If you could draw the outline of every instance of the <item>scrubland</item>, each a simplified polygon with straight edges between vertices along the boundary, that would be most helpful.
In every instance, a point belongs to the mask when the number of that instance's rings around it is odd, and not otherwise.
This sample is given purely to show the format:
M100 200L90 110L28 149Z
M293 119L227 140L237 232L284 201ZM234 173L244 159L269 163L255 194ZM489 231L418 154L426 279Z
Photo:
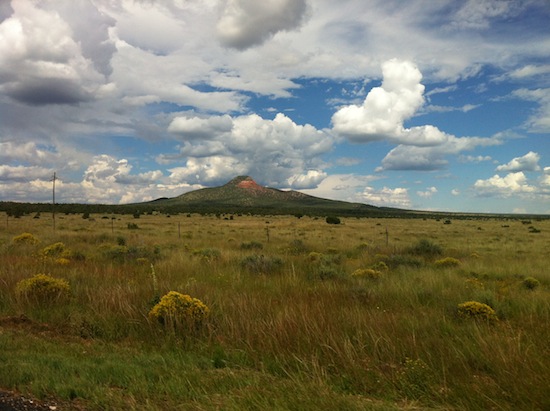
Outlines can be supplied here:
M42 399L56 399L62 408L141 410L329 410L550 410L550 220L475 218L443 220L413 219L341 218L341 224L327 224L323 218L280 216L255 216L143 215L139 218L128 215L57 216L54 231L51 216L7 218L0 216L0 387ZM150 311L172 290L201 303L199 321L170 321ZM39 282L42 273L56 283Z

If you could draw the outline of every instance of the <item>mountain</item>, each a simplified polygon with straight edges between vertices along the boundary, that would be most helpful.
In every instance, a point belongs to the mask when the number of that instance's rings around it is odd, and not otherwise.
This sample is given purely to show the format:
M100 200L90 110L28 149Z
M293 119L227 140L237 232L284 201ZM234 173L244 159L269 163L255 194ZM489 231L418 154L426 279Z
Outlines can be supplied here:
M174 198L161 198L148 203L141 203L152 205L169 211L218 212L226 213L239 212L250 212L258 214L300 214L323 215L331 214L346 215L364 215L387 212L393 209L380 208L364 204L324 199L295 191L284 191L259 185L250 176L238 176L222 186L201 189L186 193Z

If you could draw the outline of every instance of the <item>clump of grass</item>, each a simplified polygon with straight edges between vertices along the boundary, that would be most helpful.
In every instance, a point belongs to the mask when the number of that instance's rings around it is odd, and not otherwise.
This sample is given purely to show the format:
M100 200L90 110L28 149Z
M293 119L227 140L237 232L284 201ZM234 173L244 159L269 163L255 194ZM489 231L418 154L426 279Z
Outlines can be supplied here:
M389 269L388 265L383 261L379 261L375 263L370 267L374 270L381 271L388 271Z
M387 261L387 265L392 268L396 268L400 266L415 268L420 268L423 264L422 260L414 256L397 254L391 256Z
M66 280L57 278L44 274L38 274L30 278L19 281L16 285L16 292L19 298L21 298L30 303L43 304L49 304L58 303L66 300L70 295L70 285Z
M241 262L241 266L248 271L255 274L272 274L278 272L281 268L283 264L283 260L279 257L275 256L267 257L263 255L252 255L244 257Z
M209 308L201 301L186 294L182 294L175 291L171 291L162 297L158 303L150 311L148 315L149 319L159 323L166 327L174 330L179 329L197 329L202 325L209 315Z
M14 244L27 245L35 245L39 243L39 242L38 238L33 235L33 234L26 232L14 237L13 237L12 241Z
M490 322L494 322L498 320L496 313L493 308L486 304L475 301L468 301L458 305L458 313L459 317L464 318L468 318Z
M323 254L321 253L312 251L308 254L307 259L312 262L316 262L320 261L323 257Z
M434 381L434 377L428 365L423 360L406 358L402 368L397 374L397 385L399 389L407 398L420 399L430 394L431 394L431 387Z
M434 265L439 268L447 268L460 266L461 262L457 259L452 257L446 257L442 259L440 259L435 261Z
M482 289L485 287L483 282L482 282L477 278L469 278L465 280L465 281L467 288L474 289Z
M217 260L221 258L221 252L219 249L213 248L206 248L202 249L193 250L191 254L209 262Z
M534 290L540 286L540 283L536 278L532 277L526 277L522 282L523 287L524 287L529 290Z
M240 248L244 250L252 250L254 249L259 250L263 249L263 244L259 242L255 241L251 241L249 242L245 242L241 243Z
M376 280L380 278L382 273L379 271L374 269L368 268L361 268L356 270L351 274L353 278L358 278Z
M306 254L309 250L309 249L302 240L293 240L290 244L288 248L289 253L293 255L295 255Z

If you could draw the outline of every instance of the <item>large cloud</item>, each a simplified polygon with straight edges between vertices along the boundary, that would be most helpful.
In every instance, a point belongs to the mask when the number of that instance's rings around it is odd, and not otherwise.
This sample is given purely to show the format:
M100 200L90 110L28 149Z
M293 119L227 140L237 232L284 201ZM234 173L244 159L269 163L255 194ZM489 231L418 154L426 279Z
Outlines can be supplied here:
M515 173L510 173L503 177L497 174L490 178L485 180L480 179L475 182L474 187L477 195L482 196L486 196L509 197L515 195L534 194L537 190L537 188L527 183L527 178L523 172L513 172Z
M97 40L101 40L101 34L94 39L89 33L82 34L82 42L75 38L73 30L57 11L50 11L38 8L35 3L28 0L12 1L13 15L0 23L0 91L21 103L38 106L52 104L76 104L91 100L95 91L106 80L102 74L109 74L108 60L112 51L97 45ZM106 37L107 25L100 27L95 26ZM97 21L97 16L92 13L91 17ZM82 6L86 11L92 7ZM87 56L82 52L85 48Z
M430 146L443 144L449 139L449 135L430 125L408 128L404 128L404 122L412 117L424 103L424 86L420 83L422 75L416 66L410 62L391 59L382 65L383 82L381 86L371 89L362 105L351 105L340 108L332 117L333 131L355 142L365 143L374 141L385 140L395 143L418 146Z
M448 163L444 156L458 154L463 151L473 149L478 146L488 146L502 143L498 138L455 137L440 130L432 125L427 125L405 128L404 122L414 116L424 103L424 86L420 83L422 76L417 67L410 62L391 59L382 65L383 80L380 87L374 87L367 95L362 105L349 105L341 108L332 116L333 131L337 134L357 143L367 143L377 141L385 141L398 145L387 154L378 170L432 170L444 168Z
M278 113L273 120L264 119L254 114L232 118L228 116L196 117L175 117L168 128L182 141L179 154L169 154L159 157L160 162L173 162L179 159L185 159L185 165L171 169L173 181L191 181L203 184L212 184L225 182L228 175L249 174L263 184L282 187L305 188L314 187L326 175L321 170L323 164L319 157L331 150L333 141L330 136L310 125L299 125L283 114Z
M226 0L225 9L217 25L218 36L223 45L239 49L245 49L254 45L260 44L279 31L295 29L300 25L306 11L306 0L301 0Z
M531 151L525 155L521 157L517 157L513 159L508 163L497 167L497 171L515 172L522 171L537 171L541 169L538 163L540 159L540 155L537 153Z

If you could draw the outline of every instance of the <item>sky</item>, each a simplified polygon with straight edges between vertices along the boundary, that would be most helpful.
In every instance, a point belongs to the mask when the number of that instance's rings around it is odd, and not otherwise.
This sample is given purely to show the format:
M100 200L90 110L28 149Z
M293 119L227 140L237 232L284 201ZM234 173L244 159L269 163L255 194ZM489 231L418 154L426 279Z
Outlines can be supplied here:
M248 175L261 185L296 190L319 197L383 206L432 211L550 214L550 1L541 0L89 0L0 0L0 201L49 202L52 196L52 178L56 175L56 202L122 204L175 196L204 187L219 186L240 175Z

